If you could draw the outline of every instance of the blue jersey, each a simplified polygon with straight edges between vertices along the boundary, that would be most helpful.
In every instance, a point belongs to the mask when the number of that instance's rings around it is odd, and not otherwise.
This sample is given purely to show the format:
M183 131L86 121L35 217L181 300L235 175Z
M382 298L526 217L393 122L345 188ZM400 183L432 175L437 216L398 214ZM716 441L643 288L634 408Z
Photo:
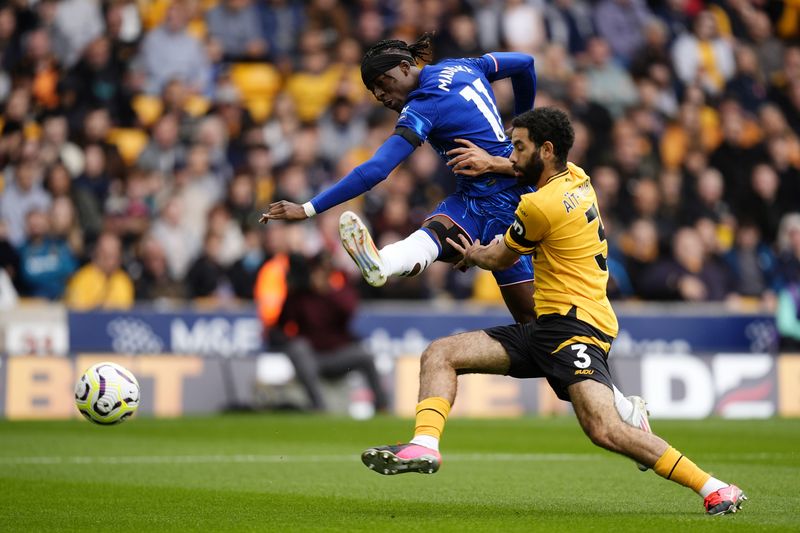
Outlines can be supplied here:
M421 71L419 88L411 92L397 122L397 131L408 139L408 132L412 133L418 144L427 141L446 162L450 159L445 152L462 146L454 141L458 138L467 139L494 156L509 157L512 151L512 145L505 132L488 76L498 72L498 64L490 53L479 58L450 59L434 65L425 66ZM456 175L458 191L474 197L488 196L516 185L516 177L502 174L489 174L473 177Z
M394 135L387 139L370 159L354 169L333 186L312 198L309 202L317 214L362 194L384 179L423 142L428 141L441 157L448 161L447 151L461 146L454 139L466 139L487 151L490 155L508 157L512 151L512 146L504 131L490 82L505 78L511 79L515 100L515 113L519 114L532 108L535 96L536 81L533 57L524 54L504 52L497 52L474 58L445 60L438 64L426 66L420 71L419 87L410 93L401 112ZM475 198L486 197L515 186L517 181L514 176L498 174L486 174L476 177L456 176L458 193Z

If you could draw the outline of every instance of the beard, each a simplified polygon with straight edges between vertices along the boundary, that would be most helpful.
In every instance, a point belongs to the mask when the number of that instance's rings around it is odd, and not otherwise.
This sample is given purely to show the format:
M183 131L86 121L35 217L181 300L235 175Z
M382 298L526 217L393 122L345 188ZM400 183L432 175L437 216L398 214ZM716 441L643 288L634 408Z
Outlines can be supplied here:
M514 168L519 174L516 178L518 185L525 186L536 186L540 179L544 169L544 163L542 159L536 155L533 160L528 162L525 166L520 166L514 165Z

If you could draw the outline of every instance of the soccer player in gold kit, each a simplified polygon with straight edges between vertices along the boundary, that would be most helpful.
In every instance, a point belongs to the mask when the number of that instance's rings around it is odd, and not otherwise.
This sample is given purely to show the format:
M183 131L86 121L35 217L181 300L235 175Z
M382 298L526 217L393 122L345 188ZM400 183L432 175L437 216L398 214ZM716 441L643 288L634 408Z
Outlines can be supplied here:
M566 113L554 108L538 108L520 115L513 120L513 151L510 159L519 183L536 186L538 191L521 196L515 219L503 238L486 245L461 237L461 242L450 242L463 256L455 268L476 266L489 270L508 268L523 255L532 255L536 279L534 293L535 322L496 327L454 335L434 341L422 354L419 393L414 438L407 444L369 448L361 456L365 465L379 473L388 475L407 472L434 473L440 466L439 440L456 393L457 375L467 373L503 374L519 378L545 377L560 399L571 402L581 427L593 443L653 469L660 476L690 488L703 497L706 513L714 515L736 512L747 498L739 488L712 477L658 436L624 423L615 408L607 356L619 326L607 296L607 245L594 191L586 172L566 160L575 136Z

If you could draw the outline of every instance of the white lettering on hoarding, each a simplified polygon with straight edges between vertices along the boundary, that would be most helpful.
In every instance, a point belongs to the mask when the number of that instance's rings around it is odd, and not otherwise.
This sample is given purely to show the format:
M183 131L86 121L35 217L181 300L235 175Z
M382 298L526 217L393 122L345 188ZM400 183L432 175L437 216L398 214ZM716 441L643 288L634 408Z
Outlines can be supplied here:
M651 414L655 418L699 419L709 415L713 412L715 398L711 375L706 365L698 358L683 354L644 356L642 363L642 390ZM684 393L681 398L673 398L672 389L673 382L681 382Z
M772 397L774 382L769 376L774 364L774 358L768 354L721 354L706 358L684 354L645 355L642 361L641 371L642 379L642 392L648 403L649 410L654 418L699 419L715 414L728 418L764 418L774 415L775 407Z
M241 356L259 351L262 346L261 333L262 329L259 320L255 318L241 318L232 320L220 317L207 319L203 318L197 319L191 327L183 319L177 318L172 320L170 331L170 341L171 351L175 353L194 353L206 355Z

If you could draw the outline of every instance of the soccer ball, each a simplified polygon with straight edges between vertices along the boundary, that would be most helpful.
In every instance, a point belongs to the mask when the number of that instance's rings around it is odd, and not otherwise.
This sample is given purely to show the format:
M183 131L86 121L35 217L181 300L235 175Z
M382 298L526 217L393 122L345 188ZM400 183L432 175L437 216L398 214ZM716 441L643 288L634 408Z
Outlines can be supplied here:
M131 372L116 363L108 362L103 362L91 366L78 380L75 387L75 399L78 410L90 421L102 425L111 425L121 423L135 413L139 406L140 394L139 384Z

